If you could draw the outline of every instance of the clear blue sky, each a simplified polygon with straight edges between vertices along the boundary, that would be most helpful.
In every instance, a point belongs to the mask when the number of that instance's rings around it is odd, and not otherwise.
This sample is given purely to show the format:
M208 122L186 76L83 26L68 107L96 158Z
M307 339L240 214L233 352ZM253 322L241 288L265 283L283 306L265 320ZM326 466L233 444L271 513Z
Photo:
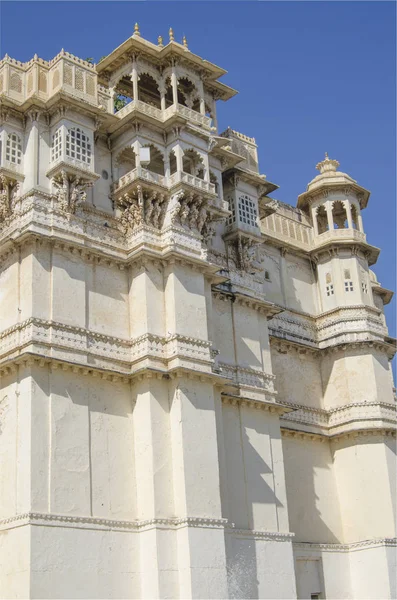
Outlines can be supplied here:
M22 61L28 60L36 53L44 59L51 59L62 48L82 58L92 57L96 60L108 53L132 34L134 23L139 22L142 35L155 43L160 33L168 40L168 30L171 25L179 42L186 34L190 50L229 70L223 81L239 90L239 95L218 108L220 128L231 127L256 138L259 148L261 171L281 187L274 196L292 204L317 172L313 169L326 151L341 162L341 168L372 192L368 208L363 213L364 225L369 242L383 249L375 270L384 287L395 289L396 171L395 59L396 47L396 5L391 2L115 2L1 2L0 6L0 51ZM395 301L386 310L391 335L396 335Z

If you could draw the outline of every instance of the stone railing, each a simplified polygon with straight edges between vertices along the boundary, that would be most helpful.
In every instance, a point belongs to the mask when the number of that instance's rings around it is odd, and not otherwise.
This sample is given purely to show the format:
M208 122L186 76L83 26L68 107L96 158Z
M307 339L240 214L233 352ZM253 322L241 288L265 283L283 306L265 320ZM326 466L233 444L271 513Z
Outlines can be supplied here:
M9 161L4 158L2 159L0 163L0 168L6 169L8 171L18 174L23 175L23 165L21 164L16 164Z
M119 119L123 119L133 112L140 112L146 115L151 116L162 122L165 120L163 111L144 102L131 100L128 104L117 112L116 115Z
M90 172L94 173L93 161L89 164L85 162L75 159L69 157L63 152L60 157L56 160L51 162L50 163L48 171L49 172L53 171L58 165L65 164L80 170L81 171Z
M318 246L330 241L337 239L346 239L365 242L366 240L366 236L363 232L353 229L345 228L347 229L336 229L319 234L315 239L314 244Z
M159 109L140 100L137 101L131 100L128 104L117 112L116 115L119 119L123 119L135 111L150 116L163 123L165 122L175 115L179 115L207 129L211 129L211 118L201 114L180 104L171 106L164 111Z
M176 114L186 118L191 121L207 129L211 129L211 118L201 114L193 110L179 104L177 105L173 105L164 111L164 121L168 120L168 119Z
M126 174L119 178L119 179L113 186L113 191L116 191L122 188L136 180L140 178L150 182L155 183L162 186L167 187L167 179L166 177L148 170L141 167L137 167Z
M209 182L189 174L182 171L178 171L169 177L169 187L173 187L179 183L185 183L191 186L212 194L216 195L215 185Z
M287 240L295 245L308 248L312 242L312 229L304 224L286 217L280 214L274 214L269 216L261 221L261 228L264 233L281 240Z

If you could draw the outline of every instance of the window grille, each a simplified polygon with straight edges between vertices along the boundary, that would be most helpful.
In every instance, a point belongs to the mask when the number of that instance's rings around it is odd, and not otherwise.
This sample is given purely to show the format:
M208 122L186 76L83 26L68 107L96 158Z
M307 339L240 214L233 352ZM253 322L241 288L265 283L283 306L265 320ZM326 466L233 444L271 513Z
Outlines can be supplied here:
M73 159L83 162L89 165L91 164L91 145L88 138L80 128L71 128L68 132L66 139L66 156Z
M240 196L238 204L239 220L242 223L252 226L257 226L257 218L258 214L256 206L256 203L247 196Z
M368 294L368 287L366 282L364 281L362 281L362 290L364 294Z
M58 128L54 135L53 136L52 140L51 157L51 161L54 162L58 160L61 156L62 152L62 133L61 128Z
M345 292L352 292L353 290L353 282L351 280L347 280L344 282Z
M231 212L231 214L228 218L228 222L227 220L228 225L232 225L236 220L236 212L235 205L232 198L230 197L228 197L229 208Z
M22 148L21 141L18 135L14 133L8 135L6 143L6 160L13 164L20 165L22 160Z

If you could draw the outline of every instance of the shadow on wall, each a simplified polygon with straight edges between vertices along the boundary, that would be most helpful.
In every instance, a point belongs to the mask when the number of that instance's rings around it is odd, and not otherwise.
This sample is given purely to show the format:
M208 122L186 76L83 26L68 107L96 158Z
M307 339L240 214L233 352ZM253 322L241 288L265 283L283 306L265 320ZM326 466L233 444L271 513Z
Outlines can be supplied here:
M226 441L226 455L231 453L230 443L234 446L233 459L229 459L228 477L234 479L228 483L227 519L235 524L235 529L277 531L279 528L277 510L284 506L274 490L274 480L270 442L269 424L264 414L260 413L263 418L259 418L255 411L227 406L226 410L234 411L234 419L230 413L227 425L229 429ZM241 533L237 535L226 534L229 593L231 598L259 598L262 592L259 588L258 564L263 562L262 553L266 553L265 540L256 541L248 534ZM238 495L238 501L233 501L230 494ZM261 547L261 559L257 555L257 547ZM230 435L233 424L235 428L234 435ZM235 456L237 446L241 457Z

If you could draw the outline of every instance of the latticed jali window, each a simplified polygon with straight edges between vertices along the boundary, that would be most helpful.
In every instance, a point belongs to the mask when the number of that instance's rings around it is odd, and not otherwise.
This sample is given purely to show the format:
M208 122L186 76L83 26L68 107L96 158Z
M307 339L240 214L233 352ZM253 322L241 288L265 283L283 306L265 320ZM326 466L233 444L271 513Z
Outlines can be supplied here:
M16 165L20 165L22 160L22 146L21 141L18 135L14 133L8 135L6 143L6 160Z
M61 157L62 149L62 131L60 127L55 133L53 136L52 141L51 158L52 162L53 162L57 160Z
M91 164L92 155L91 150L91 145L88 138L83 131L79 128L71 128L68 132L66 139L66 156L73 159L83 162L89 165Z
M257 226L257 218L258 214L255 202L247 196L240 196L238 204L239 218L240 222L252 226Z

